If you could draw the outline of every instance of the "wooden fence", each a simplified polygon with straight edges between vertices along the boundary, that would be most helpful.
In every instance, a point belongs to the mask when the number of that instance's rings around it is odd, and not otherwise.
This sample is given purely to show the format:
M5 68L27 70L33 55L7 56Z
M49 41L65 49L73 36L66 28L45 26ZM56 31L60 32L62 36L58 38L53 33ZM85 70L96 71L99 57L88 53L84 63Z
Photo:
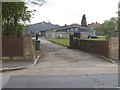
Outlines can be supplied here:
M88 52L97 54L102 56L109 57L109 42L107 41L98 41L88 40L84 40L74 39L72 35L70 37L70 48L82 50Z
M2 39L2 57L6 57L10 56L8 57L19 56L23 56L24 55L23 52L23 37L16 37L10 36L12 37L3 36Z

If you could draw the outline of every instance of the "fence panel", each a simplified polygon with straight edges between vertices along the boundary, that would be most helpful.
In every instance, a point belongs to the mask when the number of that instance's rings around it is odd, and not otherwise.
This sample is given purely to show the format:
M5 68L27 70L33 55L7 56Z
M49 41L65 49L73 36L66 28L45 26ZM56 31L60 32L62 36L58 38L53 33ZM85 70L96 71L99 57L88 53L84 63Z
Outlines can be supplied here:
M74 46L74 49L78 49L91 53L93 53L107 57L109 57L109 41L99 41L87 40L83 40L73 39L73 37L71 37L70 40L71 44L70 45L72 46L69 46L73 48ZM79 43L76 43L77 42ZM77 44L79 45L76 45Z
M3 36L2 39L2 56L4 57L8 57L19 56L23 56L24 55L23 52L23 37L18 37L8 36L10 37L6 36Z
M86 51L92 53L98 54L106 57L109 57L109 42L107 41L92 41L84 40L80 40L80 50Z

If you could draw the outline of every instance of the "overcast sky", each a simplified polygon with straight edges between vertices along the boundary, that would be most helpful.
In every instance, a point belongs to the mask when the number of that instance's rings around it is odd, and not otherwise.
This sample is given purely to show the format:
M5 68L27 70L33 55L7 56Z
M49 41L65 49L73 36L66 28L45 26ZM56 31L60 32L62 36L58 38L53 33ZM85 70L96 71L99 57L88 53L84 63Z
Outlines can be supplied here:
M65 24L70 25L68 24L76 23L81 24L82 15L85 14L86 14L86 19L88 24L93 22L97 22L102 23L105 21L103 20L108 20L112 17L116 17L117 16L116 12L118 11L118 1L120 0L46 0L46 2L43 6L39 7L35 7L33 8L37 10L34 16L35 17L31 19L31 24L38 23L44 21L48 22L49 21L54 24L64 25ZM29 7L32 8L34 7Z

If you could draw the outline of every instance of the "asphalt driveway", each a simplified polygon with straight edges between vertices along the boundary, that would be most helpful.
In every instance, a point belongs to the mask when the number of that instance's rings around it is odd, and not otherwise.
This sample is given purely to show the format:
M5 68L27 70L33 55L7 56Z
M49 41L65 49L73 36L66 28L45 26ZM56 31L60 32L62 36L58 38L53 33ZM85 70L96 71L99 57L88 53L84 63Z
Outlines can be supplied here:
M95 74L117 74L118 72L118 65L110 62L95 55L78 50L69 49L66 47L55 44L52 43L43 38L39 39L41 40L41 58L39 60L38 64L35 66L27 69L15 71L7 72L3 73L3 75L11 76L18 75L78 75Z

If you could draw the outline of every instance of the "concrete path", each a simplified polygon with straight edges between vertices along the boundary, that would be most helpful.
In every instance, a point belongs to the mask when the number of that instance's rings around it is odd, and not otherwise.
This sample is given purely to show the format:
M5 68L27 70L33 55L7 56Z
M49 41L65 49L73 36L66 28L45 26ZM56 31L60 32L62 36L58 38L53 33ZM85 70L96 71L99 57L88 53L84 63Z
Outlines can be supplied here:
M118 65L110 62L97 56L87 53L77 50L72 50L67 48L63 46L57 45L50 42L43 38L42 40L41 38L41 49L42 55L36 66L28 68L29 69L15 71L7 72L6 72L2 74L6 76L23 75L72 75L95 74L114 74L118 73Z

